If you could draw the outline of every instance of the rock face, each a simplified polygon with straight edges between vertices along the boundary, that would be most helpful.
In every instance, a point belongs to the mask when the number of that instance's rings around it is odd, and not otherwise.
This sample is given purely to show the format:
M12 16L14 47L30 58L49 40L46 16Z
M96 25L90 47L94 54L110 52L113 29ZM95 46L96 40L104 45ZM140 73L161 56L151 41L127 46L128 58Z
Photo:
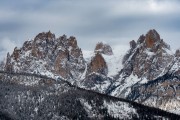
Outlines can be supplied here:
M180 114L180 93L179 83L180 85L180 57L176 56L175 56L173 60L168 66L168 70L166 70L165 74L163 74L156 79L152 81L143 84L139 84L133 85L131 89L132 89L130 94L128 95L128 99L136 101L150 106L157 107L162 109Z
M7 57L5 66L5 70L11 72L12 70L11 58L9 53L8 52Z
M99 88L92 88L101 84L109 84L105 86L111 85L110 84L110 78L107 77L108 71L107 63L106 62L102 54L111 55L113 54L110 46L106 44L102 43L98 43L96 47L95 53L90 62L88 62L84 60L82 52L80 48L78 47L76 38L72 36L68 38L67 37L66 35L61 36L57 38L56 38L54 34L49 31L50 32L43 32L38 34L34 39L30 41L26 41L21 48L15 48L13 53L11 54L13 55L8 54L7 57L4 67L5 70L11 72L22 72L39 74L44 75L51 77L61 77L68 80L69 81L74 84L86 86L88 89L92 89L104 93L106 88L99 90ZM84 82L81 81L83 80Z
M152 48L155 44L156 43L159 41L160 41L160 36L157 32L157 31L153 29L154 30L150 30L146 35L145 41L147 49L148 48Z
M152 106L171 111L178 111L180 107L179 94L180 89L177 85L179 84L180 76L180 68L179 51L178 49L174 55L170 50L170 47L161 39L159 34L154 30L150 30L145 36L143 35L140 36L137 42L133 41L130 42L130 49L123 59L123 63L124 67L116 77L116 79L112 88L111 95L121 97L125 97L128 99L136 101L147 105Z
M176 50L175 56L178 57L180 57L180 49Z
M64 78L73 79L79 78L80 73L81 75L85 68L85 62L82 53L81 49L77 46L77 42L75 37L72 37L68 38L64 35L56 39L54 33L53 35L50 31L46 33L45 32L41 33L38 34L34 39L35 40L27 41L25 42L22 48L18 49L19 48L15 48L13 53L10 57L9 53L7 56L7 61L5 66L5 70L9 71L20 72L27 72L41 74L56 75L54 74L59 75Z
M101 53L107 55L113 55L113 52L111 47L109 47L111 46L107 44L102 42L99 42L96 46L94 52L97 53Z
M134 76L138 79L142 80L143 79L147 82L156 79L161 73L161 75L165 74L168 68L168 64L173 62L174 56L170 49L169 45L168 45L161 39L159 34L154 30L151 30L147 32L146 36L142 35L141 35L137 41L137 44L134 40L130 42L130 49L124 57L123 60L123 64L124 66L119 75L120 80L124 80L130 76Z
M146 35L145 37L141 35L137 43L135 41L131 41L130 44L131 49L129 50L128 54L126 54L123 61L124 63L124 68L123 70L125 74L130 75L131 73L138 76L138 78L145 78L148 80L152 80L158 77L159 75L173 59L173 55L171 54L170 53L170 47L161 39L160 38L159 34L154 30L150 30Z
M91 73L93 72L105 75L107 75L108 69L106 63L104 59L100 53L96 53L94 57L92 59L90 63L88 68L88 72Z
M108 67L106 62L102 54L107 53L107 51L102 51L102 49L99 51L94 50L96 51L94 51L94 55L87 64L87 70L85 78L83 79L82 86L86 89L88 89L96 91L103 93L106 93L106 90L110 84L112 79L111 79L107 76L108 72ZM97 47L99 43L98 43L95 49L98 49L97 48ZM108 51L108 56L110 55ZM105 49L104 46L103 49Z
M136 44L137 45L135 41L134 40L130 41L129 45L130 43L130 48L132 49L136 48Z

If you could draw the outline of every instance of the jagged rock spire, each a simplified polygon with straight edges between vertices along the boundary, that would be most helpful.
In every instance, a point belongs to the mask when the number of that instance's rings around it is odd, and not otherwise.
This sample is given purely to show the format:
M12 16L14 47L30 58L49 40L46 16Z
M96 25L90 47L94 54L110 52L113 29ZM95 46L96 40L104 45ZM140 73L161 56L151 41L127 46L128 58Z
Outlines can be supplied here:
M54 40L55 38L55 34L54 34L49 31L48 32L44 32L40 33L35 37L35 41L39 39L42 40Z
M160 41L160 36L155 29L151 29L153 30L149 30L146 35L146 40L145 40L147 47L148 48L152 48L155 43L159 41Z
M9 71L13 70L15 72L32 72L36 73L41 74L48 72L52 74L55 74L65 78L72 79L70 78L74 79L78 78L80 74L84 71L85 67L85 62L82 53L81 49L78 47L77 43L76 38L71 36L72 37L68 38L64 35L58 38L55 38L55 35L49 31L47 32L43 32L38 34L34 39L30 41L26 41L23 45L23 47L19 49L15 48L13 53L10 57L10 54L7 55L7 59L5 68Z
M149 30L146 35L147 36L141 35L137 42L133 41L130 42L130 48L131 48L128 53L124 56L123 62L124 66L123 71L124 69L125 74L129 75L132 73L136 75L140 78L144 77L148 79L148 80L152 80L154 79L166 68L167 64L173 60L173 56L174 55L170 54L169 45L167 45L161 38L160 40L160 35L158 34L156 30L152 29L154 30Z
M133 49L135 48L137 44L136 43L133 39L131 42L130 40L130 48Z
M107 75L108 71L107 65L105 60L101 54L100 53L96 53L94 57L92 59L88 67L88 73L93 73L93 72L105 75Z
M101 53L107 55L113 55L113 52L111 46L106 43L102 42L98 42L100 43L97 43L94 51L96 53Z

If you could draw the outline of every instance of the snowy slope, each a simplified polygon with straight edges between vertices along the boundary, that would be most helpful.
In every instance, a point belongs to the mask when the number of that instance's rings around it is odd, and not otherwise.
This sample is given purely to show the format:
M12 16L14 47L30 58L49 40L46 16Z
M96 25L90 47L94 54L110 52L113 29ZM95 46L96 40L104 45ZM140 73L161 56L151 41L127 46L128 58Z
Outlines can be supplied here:
M111 77L117 75L119 71L123 68L122 61L123 58L126 53L126 52L128 49L128 47L120 45L119 45L112 47L112 49L114 54L109 56L107 55L103 55L104 58L107 63L108 67L108 77Z
M108 67L108 75L106 76L111 77L117 75L118 72L123 68L122 61L122 60L128 49L128 46L118 45L114 46L112 46L113 55L108 55L102 54L104 59L105 59L106 62ZM83 56L86 61L89 62L94 55L95 53L92 51L83 50L82 53L83 51Z

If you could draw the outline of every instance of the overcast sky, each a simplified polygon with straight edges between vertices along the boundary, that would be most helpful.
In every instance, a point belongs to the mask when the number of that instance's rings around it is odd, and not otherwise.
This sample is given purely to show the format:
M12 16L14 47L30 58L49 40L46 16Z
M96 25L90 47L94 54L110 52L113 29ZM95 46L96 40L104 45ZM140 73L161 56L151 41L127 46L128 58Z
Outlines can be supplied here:
M56 37L66 34L68 36L72 35L76 37L78 41L79 46L83 49L90 50L94 50L95 44L99 41L105 41L113 46L118 44L122 45L127 46L130 40L137 40L141 34L145 34L150 29L156 29L161 36L164 40L166 42L171 45L171 48L175 49L180 48L180 1L176 0L5 0L0 2L0 42L1 40L0 49L0 57L4 56L8 51L12 51L15 46L22 46L23 42L29 39L33 39L38 33L45 31L50 31L56 34Z

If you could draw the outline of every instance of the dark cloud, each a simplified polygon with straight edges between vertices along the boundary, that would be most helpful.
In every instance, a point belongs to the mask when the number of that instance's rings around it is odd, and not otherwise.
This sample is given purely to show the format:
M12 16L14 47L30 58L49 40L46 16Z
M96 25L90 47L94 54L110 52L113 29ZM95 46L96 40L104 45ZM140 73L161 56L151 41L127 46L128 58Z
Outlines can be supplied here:
M180 37L180 2L177 0L117 0L110 1L98 0L57 0L59 1L53 0L25 0L21 1L17 0L7 0L0 3L0 36L1 42L5 37L10 39L10 41L14 41L15 44L19 46L26 40L33 37L40 32L51 30L53 32L58 36L64 34L76 36L79 44L82 49L93 49L96 42L101 41L105 41L112 45L122 44L123 45L128 45L128 42L133 39L137 40L141 34L145 34L150 29L156 29L165 40L168 43L175 49L179 48L178 42Z

